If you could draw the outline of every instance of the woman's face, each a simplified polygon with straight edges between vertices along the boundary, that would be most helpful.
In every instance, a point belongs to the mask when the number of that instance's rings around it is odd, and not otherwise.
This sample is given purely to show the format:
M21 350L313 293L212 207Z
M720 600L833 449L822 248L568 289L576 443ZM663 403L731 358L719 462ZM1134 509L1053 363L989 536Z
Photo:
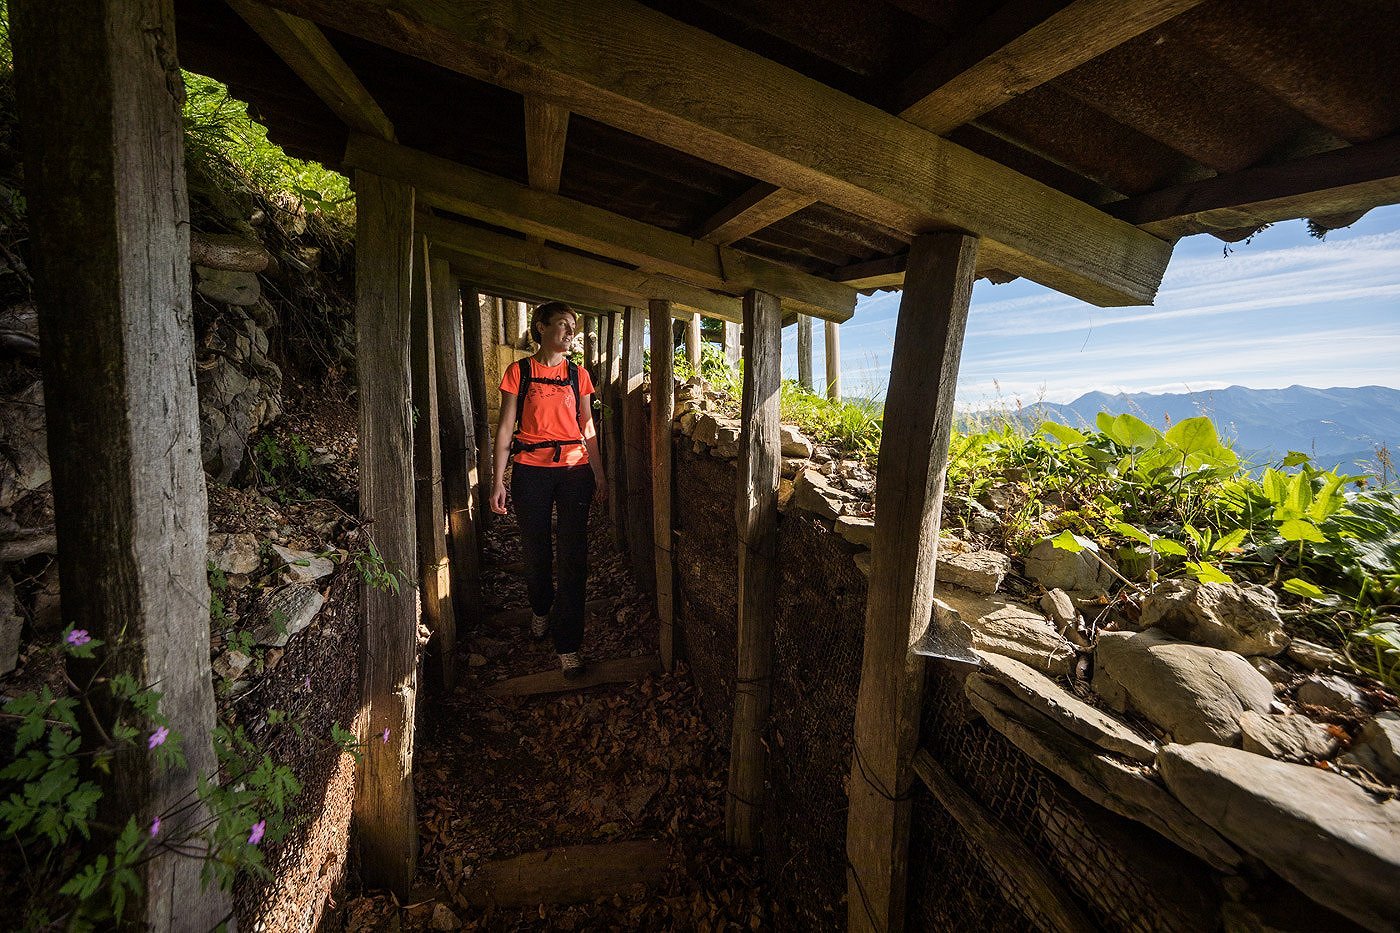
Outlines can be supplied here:
M571 312L561 312L552 315L547 322L539 324L537 329L540 333L540 345L547 351L563 353L569 351L577 331L577 317Z

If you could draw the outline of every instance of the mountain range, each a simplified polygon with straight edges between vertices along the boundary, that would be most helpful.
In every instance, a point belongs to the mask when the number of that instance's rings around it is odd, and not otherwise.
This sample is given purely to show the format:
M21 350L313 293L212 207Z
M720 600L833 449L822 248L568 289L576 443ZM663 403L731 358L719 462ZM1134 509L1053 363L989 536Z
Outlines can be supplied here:
M1190 393L1172 394L1090 392L1067 404L1040 402L1023 412L1030 421L1053 420L1076 427L1093 426L1097 412L1131 413L1160 429L1198 415L1208 415L1242 458L1257 466L1281 457L1289 451L1302 451L1323 467L1341 465L1344 472L1376 472L1378 447L1385 446L1392 452L1400 451L1400 389L1379 386L1318 388L1295 385L1282 389L1255 389L1239 386Z

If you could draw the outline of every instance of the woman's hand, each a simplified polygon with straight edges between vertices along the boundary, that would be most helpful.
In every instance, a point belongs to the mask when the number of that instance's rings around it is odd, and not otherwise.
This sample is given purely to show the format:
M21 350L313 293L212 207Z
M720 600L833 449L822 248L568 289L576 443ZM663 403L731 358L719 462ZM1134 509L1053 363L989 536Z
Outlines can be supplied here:
M494 484L492 493L490 499L490 506L492 511L497 514L503 515L507 514L506 503L506 489L504 483L498 482Z
M593 499L595 503L601 505L606 503L608 498L608 489L606 476L600 471L595 474L595 490Z

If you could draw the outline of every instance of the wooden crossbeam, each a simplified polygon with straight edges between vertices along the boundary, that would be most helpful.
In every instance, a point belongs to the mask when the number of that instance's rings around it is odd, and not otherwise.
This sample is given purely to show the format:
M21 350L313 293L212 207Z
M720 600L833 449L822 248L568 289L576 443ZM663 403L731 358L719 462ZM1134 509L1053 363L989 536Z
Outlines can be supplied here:
M631 658L613 659L590 663L580 678L566 679L560 670L552 670L508 679L485 688L485 693L494 697L538 695L579 690L611 683L629 683L639 681L663 669L660 658L654 655Z
M706 243L544 191L540 191L441 158L358 134L351 135L344 162L350 166L378 166L375 170L416 186L421 203L611 258L700 287L737 295L751 288L761 288L782 297L788 305L812 316L839 321L848 320L855 308L856 292L849 287L724 247Z
M473 0L452 5L422 0L275 0L277 5L449 69L523 93L541 95L577 113L807 195L911 235L934 229L958 228L978 233L999 267L1099 305L1143 304L1152 301L1171 253L1170 245L1097 209L872 106L631 0L577 0L565 6L545 0ZM749 285L790 298L790 291L754 281Z
M1202 0L1076 0L1049 12L1043 0L1018 0L1007 4L973 30L959 46L943 51L906 82L900 117L934 133L943 134L1056 77L1152 29L1197 5Z
M751 234L815 203L816 199L790 190L759 182L704 223L696 234L699 239L720 245L728 245L743 239Z
M667 298L683 309L737 322L743 316L740 300L663 276L640 271L483 229L428 215L419 215L419 228L428 234L434 243L453 250L522 269L546 273L582 284L629 294L637 299Z
M562 175L569 111L536 97L525 97L525 115L527 172L530 188L553 193L558 193Z
M541 904L569 904L590 901L610 895L629 893L637 885L651 887L661 883L671 868L671 847L663 841L638 840L606 844L586 844L542 850L484 864L458 888L460 895L467 903L478 906L529 907Z
M344 123L353 130L391 141L396 138L392 123L351 69L316 25L297 16L273 9L255 0L228 0L229 5Z

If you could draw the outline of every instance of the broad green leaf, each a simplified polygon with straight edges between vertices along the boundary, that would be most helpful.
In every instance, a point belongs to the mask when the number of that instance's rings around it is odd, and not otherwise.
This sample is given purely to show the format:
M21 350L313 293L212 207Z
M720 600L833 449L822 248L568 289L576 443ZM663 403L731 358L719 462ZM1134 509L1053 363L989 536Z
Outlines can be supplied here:
M1281 507L1285 504L1287 496L1288 475L1272 468L1267 468L1261 480L1261 485L1265 495L1276 508Z
M1112 429L1114 417L1110 413L1102 411L1096 414L1095 422L1097 430L1101 433L1112 438Z
M1282 588L1287 592L1309 599L1323 599L1327 596L1323 590L1311 583L1300 578L1292 578L1282 583Z
M1208 543L1209 529L1204 535L1192 525L1188 523L1183 527L1186 533L1199 550L1206 551Z
M1131 414L1123 413L1113 419L1109 435L1122 446L1132 449L1146 449L1152 447L1162 437L1158 431Z
M1220 446L1218 435L1212 422L1207 417L1197 417L1184 420L1174 425L1166 432L1165 437L1168 444L1185 454L1198 454L1216 451Z
M1313 500L1307 511L1307 516L1316 521L1322 521L1343 507L1346 501L1344 495L1339 491L1346 478L1334 472L1330 472L1325 475L1324 485L1314 496Z
M1306 464L1310 462L1310 458L1307 454L1296 451L1289 451L1282 461L1281 465L1286 468Z
M1236 529L1220 537L1211 547L1211 552L1217 554L1231 553L1240 548L1247 535L1246 529Z
M1045 421L1038 427L1038 433L1049 435L1065 446L1085 443L1087 439L1084 434L1071 427L1051 421Z
M1116 522L1111 525L1112 528L1126 537L1132 538L1145 544L1151 544L1152 540L1151 536L1146 532L1132 525L1122 522Z
M1232 583L1232 578L1214 564L1207 562L1194 562L1188 561L1185 565L1190 573L1199 581L1205 583Z
M1326 543L1327 539L1316 526L1306 520L1298 519L1290 519L1280 524L1278 531L1281 537L1290 542L1307 541L1322 543Z
M1073 553L1077 553L1085 549L1085 544L1075 535L1069 529L1065 529L1051 540L1052 545L1056 548Z
M1187 556L1188 552L1186 548L1177 541L1167 538L1155 538L1150 544L1156 552L1160 554L1178 556Z

